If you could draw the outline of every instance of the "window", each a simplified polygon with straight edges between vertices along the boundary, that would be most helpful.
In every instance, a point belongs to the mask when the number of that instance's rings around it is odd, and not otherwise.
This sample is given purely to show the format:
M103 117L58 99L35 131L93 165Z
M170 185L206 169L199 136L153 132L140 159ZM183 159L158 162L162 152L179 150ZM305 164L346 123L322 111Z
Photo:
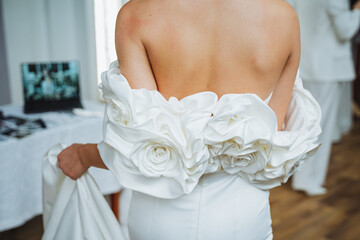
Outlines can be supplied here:
M119 10L128 0L94 0L95 26L96 53L98 84L101 80L101 73L107 70L111 62L117 60L116 56L114 40L115 36L114 34L116 17Z

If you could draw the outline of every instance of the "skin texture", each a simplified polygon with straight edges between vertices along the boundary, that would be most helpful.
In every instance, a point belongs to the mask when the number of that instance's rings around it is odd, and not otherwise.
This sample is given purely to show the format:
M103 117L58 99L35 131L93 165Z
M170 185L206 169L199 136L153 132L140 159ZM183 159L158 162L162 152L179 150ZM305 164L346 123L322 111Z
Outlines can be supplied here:
M360 9L360 0L358 1L354 4L353 9Z
M73 144L65 149L57 156L59 169L62 169L63 173L68 176L72 179L75 180L83 175L91 166L101 168L107 169L106 165L103 162L97 148L97 144L86 143L88 144Z
M298 18L293 8L283 0L184 0L180 1L172 0L130 0L119 12L116 23L115 36L116 51L121 72L127 79L132 88L145 88L151 90L157 90L167 99L173 95L179 99L199 92L211 91L217 94L219 98L224 94L233 93L254 93L264 100L273 92L269 105L275 113L278 119L278 127L280 131L291 97L294 83L299 64L300 54L300 38ZM95 144L72 145L58 156L63 172L75 179L83 174L89 166L94 166L106 168L102 161Z

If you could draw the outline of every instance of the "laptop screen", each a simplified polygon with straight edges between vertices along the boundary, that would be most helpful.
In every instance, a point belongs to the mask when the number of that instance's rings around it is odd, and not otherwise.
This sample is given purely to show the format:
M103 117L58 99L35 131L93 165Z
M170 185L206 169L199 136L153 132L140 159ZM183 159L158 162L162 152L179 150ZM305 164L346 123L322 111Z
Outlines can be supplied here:
M24 98L25 103L24 112L28 113L33 112L39 112L71 109L77 107L81 107L80 98L79 75L79 65L78 61L70 61L66 62L33 63L23 63L21 66L23 80Z

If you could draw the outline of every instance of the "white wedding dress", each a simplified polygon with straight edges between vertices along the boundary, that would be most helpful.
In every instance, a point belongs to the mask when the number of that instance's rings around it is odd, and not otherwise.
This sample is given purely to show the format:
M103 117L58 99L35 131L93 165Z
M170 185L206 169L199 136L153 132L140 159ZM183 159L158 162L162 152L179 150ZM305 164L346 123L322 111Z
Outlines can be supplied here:
M131 89L127 81L120 71L115 61L107 71L103 73L101 86L106 104L104 127L104 140L98 144L98 149L105 164L123 186L133 190L128 222L130 239L154 239L158 240L167 239L183 240L202 239L272 239L271 221L268 190L287 181L297 168L315 152L319 145L317 139L320 133L320 108L309 92L302 87L301 80L297 77L294 87L292 99L286 117L283 131L277 131L277 116L267 104L271 97L264 101L255 94L225 94L219 99L214 92L203 92L191 95L180 100L174 97L167 100L156 90Z

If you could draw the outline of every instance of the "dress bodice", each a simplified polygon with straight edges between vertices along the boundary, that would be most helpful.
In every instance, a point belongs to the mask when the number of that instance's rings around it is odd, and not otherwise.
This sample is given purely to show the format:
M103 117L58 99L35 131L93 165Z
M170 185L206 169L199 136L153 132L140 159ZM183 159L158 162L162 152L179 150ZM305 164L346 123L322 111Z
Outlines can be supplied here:
M263 101L267 104L269 104L270 101L273 93L273 91L272 91L269 96L268 96L266 100Z
M225 171L229 174L235 174L260 189L270 189L286 181L293 173L318 147L317 140L320 133L320 108L309 92L302 87L301 79L297 77L294 87L293 94L282 131L277 131L277 121L275 113L268 105L271 95L264 101L255 94L226 94L219 98L214 92L202 92L191 95L180 100L174 97L166 100L157 90L131 89L126 79L120 72L117 62L113 62L108 70L102 74L102 83L100 84L106 104L103 132L104 140L97 145L103 161L125 187L161 198L174 198L191 192L203 174Z

